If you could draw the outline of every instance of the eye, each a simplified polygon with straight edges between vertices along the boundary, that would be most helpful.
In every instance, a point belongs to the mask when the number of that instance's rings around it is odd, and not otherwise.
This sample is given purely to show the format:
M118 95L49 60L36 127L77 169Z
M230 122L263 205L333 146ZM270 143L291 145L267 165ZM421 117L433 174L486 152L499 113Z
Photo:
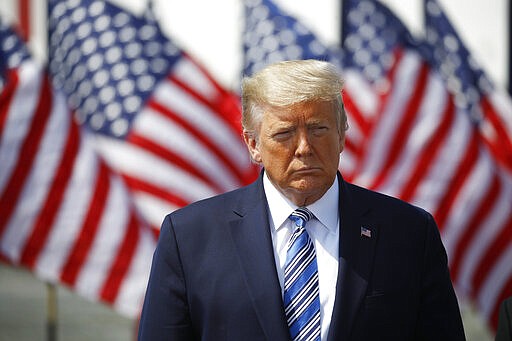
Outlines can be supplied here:
M275 140L280 141L284 141L288 139L292 136L293 131L291 130L281 130L283 131L279 131L273 134L272 137Z
M310 129L310 130L314 136L322 136L326 133L328 132L329 128L326 126L315 126Z

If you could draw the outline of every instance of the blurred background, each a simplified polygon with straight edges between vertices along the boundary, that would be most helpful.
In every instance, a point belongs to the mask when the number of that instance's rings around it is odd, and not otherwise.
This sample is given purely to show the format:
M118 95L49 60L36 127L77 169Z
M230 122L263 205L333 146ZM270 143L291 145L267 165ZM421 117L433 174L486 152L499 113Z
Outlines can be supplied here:
M446 247L469 341L494 340L499 302L512 294L512 133L512 106L510 100L510 76L511 6L509 1L459 0L370 1L292 0L85 1L0 0L0 168L0 340L135 340L137 319L159 225L165 214L187 203L250 183L259 171L250 164L240 137L238 90L242 74L250 74L266 63L280 59L317 58L334 61L346 74L345 98L351 126L340 170L348 180L411 201L435 214Z

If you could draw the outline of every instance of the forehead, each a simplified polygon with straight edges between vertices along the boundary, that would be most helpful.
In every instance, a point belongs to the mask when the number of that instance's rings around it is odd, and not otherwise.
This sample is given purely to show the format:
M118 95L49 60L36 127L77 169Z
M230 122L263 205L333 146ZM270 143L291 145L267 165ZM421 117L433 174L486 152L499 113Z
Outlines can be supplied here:
M295 104L287 107L281 108L272 107L266 110L262 121L273 122L292 122L308 120L306 121L327 121L336 120L336 104L332 101L314 101L310 102L307 102Z

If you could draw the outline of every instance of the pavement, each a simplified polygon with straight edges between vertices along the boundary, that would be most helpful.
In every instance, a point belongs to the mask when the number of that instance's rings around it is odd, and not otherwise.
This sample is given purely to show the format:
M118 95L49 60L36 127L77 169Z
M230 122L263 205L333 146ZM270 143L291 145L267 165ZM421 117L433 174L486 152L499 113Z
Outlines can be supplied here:
M47 335L47 316L48 286L25 270L0 264L0 341L33 341L37 340L50 341ZM57 315L56 338L52 341L103 341L129 341L136 340L134 321L121 316L105 305L88 301L63 287L57 286L56 292L57 302Z
M0 263L0 341L31 341L38 340L45 341L132 341L136 340L136 330L135 321L122 317L106 305L91 302L86 300L63 287L57 286L56 292L57 302L57 316L56 339L50 340L47 335L47 326L46 322L48 314L47 304L48 298L48 286L26 270L8 266ZM493 337L489 331L475 313L471 306L461 306L467 341L494 341Z

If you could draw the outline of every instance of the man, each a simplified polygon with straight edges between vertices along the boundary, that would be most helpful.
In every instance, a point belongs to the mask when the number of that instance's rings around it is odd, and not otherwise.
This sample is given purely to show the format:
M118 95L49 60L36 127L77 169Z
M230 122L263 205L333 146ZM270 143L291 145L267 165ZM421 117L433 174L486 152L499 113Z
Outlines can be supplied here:
M495 341L512 341L512 297L508 297L508 298L502 301L500 306L499 315L498 325L496 334Z
M140 323L139 340L397 340L465 340L458 306L448 272L446 254L433 218L426 212L401 201L347 183L337 171L348 125L341 96L342 81L334 66L325 62L309 60L282 62L269 66L243 82L242 94L244 138L252 159L263 167L259 179L249 186L192 204L169 215L164 220L153 263Z

